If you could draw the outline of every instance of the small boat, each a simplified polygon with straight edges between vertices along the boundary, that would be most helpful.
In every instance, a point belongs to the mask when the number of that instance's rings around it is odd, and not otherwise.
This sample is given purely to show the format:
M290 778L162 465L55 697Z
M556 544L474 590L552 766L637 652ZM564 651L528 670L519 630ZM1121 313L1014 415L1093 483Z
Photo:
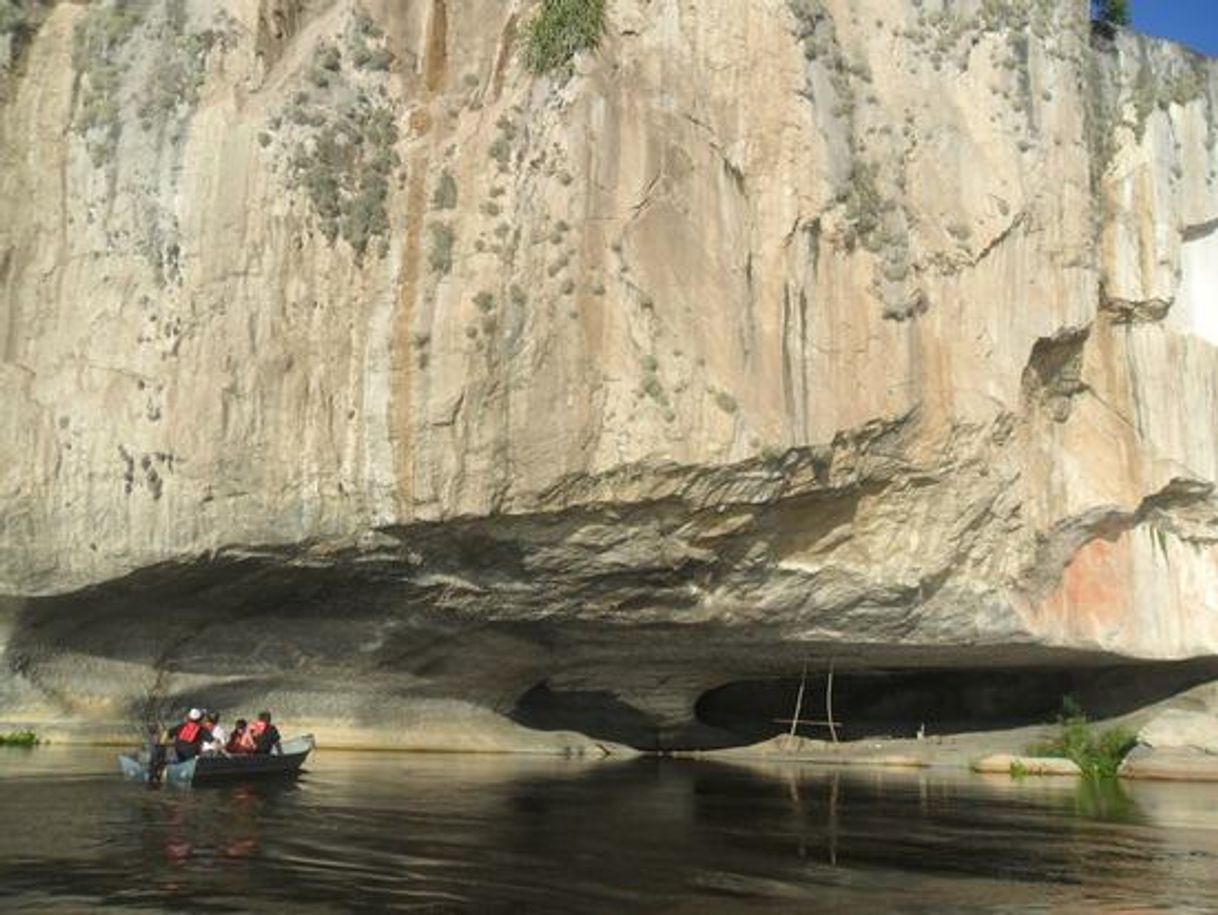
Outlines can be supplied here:
M202 755L183 762L166 764L160 776L163 782L181 785L193 785L234 781L250 778L283 777L295 777L316 743L311 734L280 741L280 752L270 754ZM129 778L149 781L149 768L146 752L133 755L122 755L118 757L121 773Z

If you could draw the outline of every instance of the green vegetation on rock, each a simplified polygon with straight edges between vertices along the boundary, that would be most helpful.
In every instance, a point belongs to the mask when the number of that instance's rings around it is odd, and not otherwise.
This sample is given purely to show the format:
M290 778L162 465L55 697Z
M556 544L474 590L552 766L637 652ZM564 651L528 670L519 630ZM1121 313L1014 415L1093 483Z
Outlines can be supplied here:
M357 5L351 28L348 33L347 43L350 60L357 69L373 71L387 71L393 59L393 55L385 45L385 33L362 7Z
M444 170L438 180L432 196L432 205L434 209L448 210L456 208L458 201L458 187L455 179L448 170Z
M75 75L76 106L72 128L85 139L86 149L96 168L112 160L123 128L123 108L132 102L140 127L175 142L181 138L184 123L197 104L206 73L207 57L212 48L228 39L236 24L225 12L215 14L213 28L200 28L190 23L186 5L178 2L145 0L114 0L91 4L76 24L73 37L72 62ZM138 32L142 40L132 44Z
M0 734L0 746L29 747L38 745L40 741L36 734L28 730Z
M524 52L526 66L534 73L543 74L567 65L579 51L598 47L604 30L605 0L542 0L541 8L527 26L527 37Z
M474 304L483 312L489 312L493 310L495 306L495 298L493 294L487 290L483 290L474 296Z
M140 96L137 113L141 127L146 131L162 132L171 127L170 140L180 139L183 118L197 106L206 71L207 57L212 48L225 40L228 29L211 28L192 32L187 26L184 6L172 3L165 6L165 18L157 34L158 51Z
M431 234L431 247L429 257L429 262L433 271L441 275L446 275L451 271L453 260L452 256L455 239L455 235L451 226L445 223L433 223L430 228Z
M17 59L41 26L53 4L50 0L0 0L0 39L8 39L7 58L0 54L0 73ZM4 45L0 42L0 52Z
M1128 0L1092 0L1091 6L1092 18L1096 21L1116 26L1129 26L1131 22L1131 15Z
M290 174L293 185L305 191L316 213L322 233L331 243L340 237L350 245L359 260L363 257L372 238L387 236L389 228L387 205L391 177L401 162L395 148L398 138L398 130L392 108L359 92L353 100L335 109L328 106L310 106L307 98L298 98L288 116L293 123L316 128L316 132L296 145L290 161Z
M146 14L143 4L116 1L90 5L77 24L74 32L72 61L77 80L77 106L74 122L74 129L85 138L87 151L94 165L100 167L112 158L122 129L119 102L120 83L130 63L122 55L124 47L142 23Z
M1115 776L1126 754L1136 743L1136 736L1125 728L1118 727L1097 733L1089 724L1085 714L1068 696L1063 702L1063 709L1059 719L1059 732L1049 740L1029 746L1026 752L1028 756L1068 758L1076 763L1086 776L1096 778L1110 778Z

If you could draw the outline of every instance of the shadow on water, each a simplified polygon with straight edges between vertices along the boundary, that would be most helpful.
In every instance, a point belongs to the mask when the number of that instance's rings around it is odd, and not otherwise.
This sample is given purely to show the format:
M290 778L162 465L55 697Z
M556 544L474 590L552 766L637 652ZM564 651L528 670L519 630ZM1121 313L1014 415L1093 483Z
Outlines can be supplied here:
M792 911L843 906L923 912L1035 905L1218 905L1218 814L1196 820L1200 797L1180 787L1146 795L1117 785L908 772L850 772L774 765L753 767L659 759L607 762L323 753L299 784L152 791L103 773L110 757L92 756L92 768L52 765L53 774L9 776L8 760L0 756L0 805L11 828L0 839L0 908L71 911L90 906L237 911L288 906L297 911L411 909L432 912ZM1173 829L1178 809L1195 818Z

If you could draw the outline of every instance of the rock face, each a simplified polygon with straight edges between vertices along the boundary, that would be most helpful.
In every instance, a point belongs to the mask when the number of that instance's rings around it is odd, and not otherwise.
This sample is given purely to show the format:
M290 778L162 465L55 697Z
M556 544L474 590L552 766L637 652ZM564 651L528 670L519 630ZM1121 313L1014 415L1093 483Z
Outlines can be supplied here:
M1086 3L868 0L610 0L602 46L549 76L527 73L520 54L536 4L522 0L138 0L80 3L16 3L0 52L0 498L0 718L113 726L157 704L273 705L334 739L417 746L554 744L503 719L645 745L730 743L697 715L702 693L740 679L901 669L1052 668L1085 690L1091 666L1218 655L1218 349L1218 65L1162 41L1091 33ZM1175 687L1215 675L1193 664Z
M1165 780L1218 781L1218 722L1213 714L1179 709L1169 709L1156 716L1138 731L1138 744L1122 763L1120 774L1124 777Z
M1138 732L1138 743L1154 749L1191 749L1218 756L1218 721L1210 714L1173 709L1157 715Z

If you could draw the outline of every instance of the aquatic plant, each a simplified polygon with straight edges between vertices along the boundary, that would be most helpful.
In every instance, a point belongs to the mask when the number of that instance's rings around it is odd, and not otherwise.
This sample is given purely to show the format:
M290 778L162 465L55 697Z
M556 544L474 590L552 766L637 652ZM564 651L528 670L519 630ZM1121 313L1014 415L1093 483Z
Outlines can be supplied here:
M33 731L25 730L0 734L0 746L31 747L38 745L41 741Z
M1067 697L1063 702L1063 709L1059 717L1059 732L1049 739L1029 746L1025 754L1034 757L1063 757L1074 761L1086 776L1094 778L1114 778L1124 758L1136 743L1136 736L1126 728L1117 727L1099 733L1089 725L1086 715L1071 698Z

